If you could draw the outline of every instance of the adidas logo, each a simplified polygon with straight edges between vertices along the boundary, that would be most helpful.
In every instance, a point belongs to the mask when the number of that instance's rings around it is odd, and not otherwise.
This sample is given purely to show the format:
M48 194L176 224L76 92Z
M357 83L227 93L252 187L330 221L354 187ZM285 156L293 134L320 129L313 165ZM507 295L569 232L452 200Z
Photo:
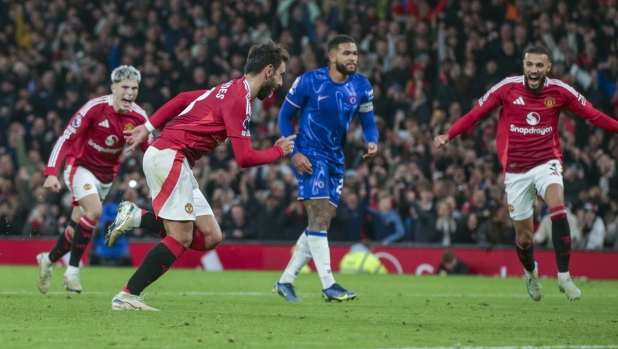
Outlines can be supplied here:
M521 96L517 98L513 103L514 104L521 105L525 105L523 98Z
M98 125L106 128L109 128L109 122L106 118L105 120L99 123Z

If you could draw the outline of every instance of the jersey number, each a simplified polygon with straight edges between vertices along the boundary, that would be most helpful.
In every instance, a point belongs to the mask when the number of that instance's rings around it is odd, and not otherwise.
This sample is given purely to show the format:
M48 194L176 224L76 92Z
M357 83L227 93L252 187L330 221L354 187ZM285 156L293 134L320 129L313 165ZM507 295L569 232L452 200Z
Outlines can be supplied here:
M212 89L206 91L203 95L200 96L195 100L181 112L178 116L188 113L194 106L196 102L203 100L209 96L214 90L214 88L210 88Z
M343 180L344 179L340 179L339 184L336 189L337 194L340 195L342 194Z

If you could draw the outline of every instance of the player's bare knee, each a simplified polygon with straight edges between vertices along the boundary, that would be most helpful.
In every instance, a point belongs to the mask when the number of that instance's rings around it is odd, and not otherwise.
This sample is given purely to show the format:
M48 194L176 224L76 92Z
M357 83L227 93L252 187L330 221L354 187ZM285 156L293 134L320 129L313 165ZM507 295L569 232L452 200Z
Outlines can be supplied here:
M217 225L215 226L210 228L208 233L204 233L205 236L206 248L208 250L214 249L222 240L223 239L222 232L219 226Z
M84 215L88 217L90 219L96 222L97 221L98 221L101 216L102 212L102 207L98 206L100 207L89 208L85 210Z
M172 234L171 236L179 242L186 248L187 248L192 244L193 240L193 234L191 233L186 232L182 232L180 233Z
M522 230L517 232L517 238L516 236L517 241L520 246L520 247L525 248L529 247L532 244L533 240L533 234L532 230L526 229L522 229Z

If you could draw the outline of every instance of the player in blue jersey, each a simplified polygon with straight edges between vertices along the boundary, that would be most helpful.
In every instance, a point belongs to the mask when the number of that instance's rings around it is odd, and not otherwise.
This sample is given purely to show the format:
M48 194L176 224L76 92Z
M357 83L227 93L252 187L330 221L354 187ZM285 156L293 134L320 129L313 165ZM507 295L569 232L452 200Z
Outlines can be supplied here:
M308 72L297 78L286 97L279 115L279 125L281 134L287 137L294 133L291 119L301 110L295 149L292 154L293 167L298 180L298 199L303 200L308 214L309 225L297 242L295 252L279 281L275 285L273 291L290 301L298 302L292 283L302 267L312 258L322 283L322 297L328 301L342 301L356 299L356 293L346 290L336 283L331 271L327 231L339 201L344 178L344 148L349 125L357 112L369 150L363 157L367 159L377 155L378 132L374 121L373 108L373 88L365 77L356 73L358 51L354 40L349 36L337 35L328 44L329 66Z

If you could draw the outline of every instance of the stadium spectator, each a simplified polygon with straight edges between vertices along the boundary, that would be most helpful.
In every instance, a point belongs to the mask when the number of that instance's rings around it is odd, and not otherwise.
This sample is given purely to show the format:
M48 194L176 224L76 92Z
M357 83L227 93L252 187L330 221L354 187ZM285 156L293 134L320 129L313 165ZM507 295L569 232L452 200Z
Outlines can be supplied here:
M443 251L442 260L436 272L437 275L445 276L448 275L464 275L468 274L468 268L466 264L457 257L451 249Z
M230 209L229 213L224 221L224 230L225 238L233 240L246 239L254 239L256 235L256 228L252 221L248 219L243 206L239 204L234 204Z
M381 193L378 202L378 209L374 209L368 206L367 211L371 214L373 222L373 231L374 233L373 240L385 245L398 241L403 238L405 233L403 224L401 218L392 206L392 199L390 195L386 193Z
M583 208L583 216L580 222L580 225L582 233L582 238L573 244L577 249L594 250L602 249L605 240L606 232L606 228L602 218L597 216L598 206L591 202L587 202Z

